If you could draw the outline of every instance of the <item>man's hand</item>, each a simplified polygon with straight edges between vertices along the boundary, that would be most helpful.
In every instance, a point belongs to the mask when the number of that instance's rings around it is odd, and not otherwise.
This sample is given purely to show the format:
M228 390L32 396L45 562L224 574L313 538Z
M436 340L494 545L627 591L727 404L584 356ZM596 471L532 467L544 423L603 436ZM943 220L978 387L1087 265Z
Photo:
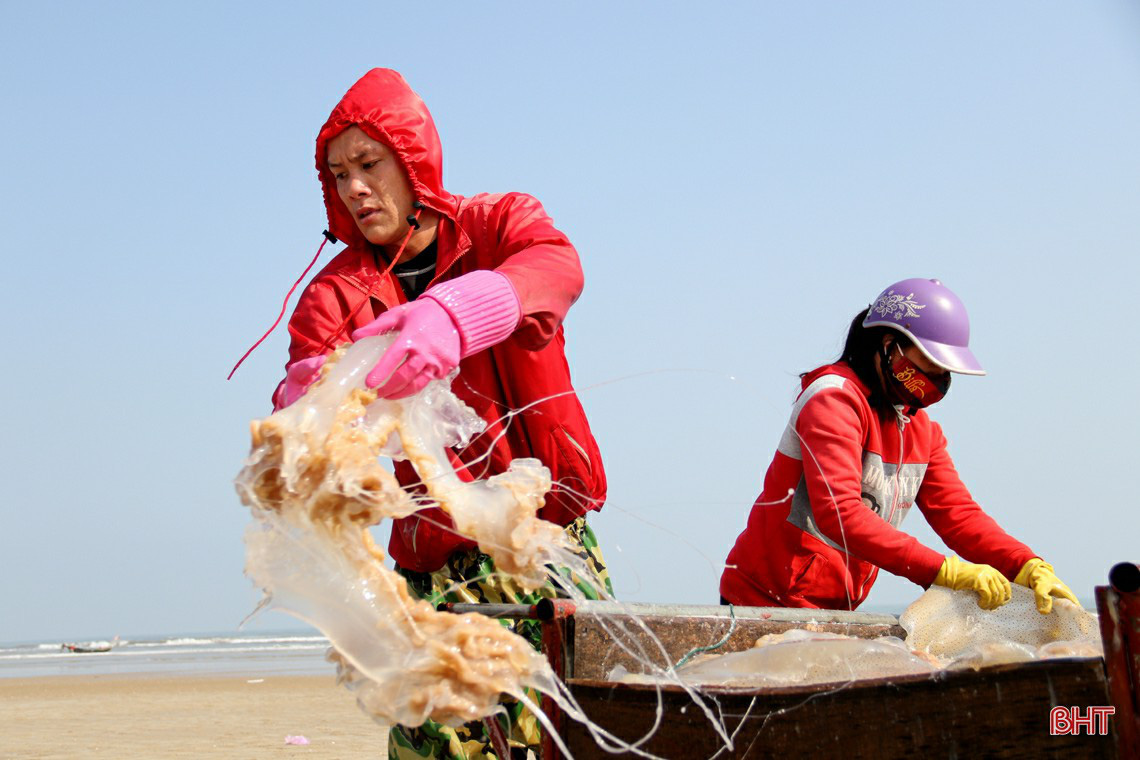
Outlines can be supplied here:
M310 357L297 361L288 367L286 377L281 392L278 409L289 406L303 396L308 389L320 376L320 371L328 357L324 355Z
M381 398L398 399L413 395L433 380L443 378L459 364L460 359L473 355L508 338L521 320L521 304L512 284L506 276L490 270L477 270L431 287L416 300L386 312L369 324L353 332L351 338L355 340L397 330L397 338L366 378L366 385L376 388Z
M366 378L366 386L377 389L380 398L399 399L414 395L431 381L443 378L457 366L461 357L461 342L459 330L447 310L432 298L421 298L386 312L369 324L353 332L351 337L354 341L393 331L397 332L395 341L385 352Z

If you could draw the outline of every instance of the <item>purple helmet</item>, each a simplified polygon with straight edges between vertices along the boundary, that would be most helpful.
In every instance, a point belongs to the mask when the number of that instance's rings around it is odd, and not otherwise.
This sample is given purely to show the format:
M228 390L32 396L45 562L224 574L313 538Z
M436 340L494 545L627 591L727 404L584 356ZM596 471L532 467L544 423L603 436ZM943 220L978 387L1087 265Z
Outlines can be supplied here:
M864 327L883 326L893 328L907 336L929 360L948 371L972 375L984 375L985 371L969 349L969 322L967 312L961 300L937 279L912 278L895 283L882 292L870 306L867 316L862 323Z

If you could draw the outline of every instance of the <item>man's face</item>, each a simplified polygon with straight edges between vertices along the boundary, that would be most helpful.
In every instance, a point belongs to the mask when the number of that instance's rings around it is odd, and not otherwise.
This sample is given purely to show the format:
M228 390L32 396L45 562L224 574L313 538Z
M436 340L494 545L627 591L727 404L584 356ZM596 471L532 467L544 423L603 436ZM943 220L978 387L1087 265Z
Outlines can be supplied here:
M384 247L398 246L409 229L405 219L413 210L414 195L411 184L394 152L384 144L373 139L358 127L352 126L329 141L327 151L327 164L336 181L337 192L368 242Z

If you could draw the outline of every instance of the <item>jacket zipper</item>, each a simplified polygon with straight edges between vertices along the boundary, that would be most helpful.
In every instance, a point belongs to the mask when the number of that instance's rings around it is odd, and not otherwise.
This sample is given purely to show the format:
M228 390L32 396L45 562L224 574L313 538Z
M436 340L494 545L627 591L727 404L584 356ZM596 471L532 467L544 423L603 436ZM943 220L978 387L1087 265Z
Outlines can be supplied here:
M896 471L894 489L893 489L891 506L888 517L888 524L892 524L893 517L897 506L901 476L901 470L904 460L905 426L911 419L902 412L896 409L897 417L896 423L899 431L899 459Z
M899 432L899 460L895 476L895 481L891 504L887 521L890 525L895 511L900 483L900 474L904 459L905 426L911 419L896 408L897 417L896 422ZM878 574L873 570L860 586L856 599L861 602L868 582Z

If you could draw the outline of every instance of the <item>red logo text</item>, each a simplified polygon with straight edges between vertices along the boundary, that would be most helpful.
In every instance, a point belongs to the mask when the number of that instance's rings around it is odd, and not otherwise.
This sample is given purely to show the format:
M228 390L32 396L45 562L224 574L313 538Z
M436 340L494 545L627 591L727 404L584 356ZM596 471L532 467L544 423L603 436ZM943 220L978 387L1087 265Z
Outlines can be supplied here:
M1050 712L1050 735L1077 735L1083 732L1089 735L1108 735L1108 720L1115 712L1115 706L1090 706L1084 711L1079 707L1055 706Z

